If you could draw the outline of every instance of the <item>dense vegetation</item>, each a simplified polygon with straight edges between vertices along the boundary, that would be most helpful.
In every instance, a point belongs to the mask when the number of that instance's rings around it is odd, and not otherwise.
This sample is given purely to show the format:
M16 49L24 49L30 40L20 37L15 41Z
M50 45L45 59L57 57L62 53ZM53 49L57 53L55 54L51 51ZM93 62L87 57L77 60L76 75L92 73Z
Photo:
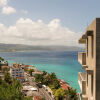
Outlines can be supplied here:
M6 72L3 80L0 76L0 100L32 100L32 98L28 98L24 97L24 96L21 91L22 87L20 82L18 80L14 79L11 78L9 73L7 72Z
M34 72L34 69L31 69L27 72L29 72L30 76L32 76L32 72Z
M40 83L48 86L49 86L53 92L54 95L56 100L64 100L62 99L66 98L66 100L78 100L77 94L76 90L75 90L71 88L67 88L69 89L67 90L62 89L60 83L57 78L55 74L56 73L52 73L50 74L44 71L43 70L43 74L35 74L34 77L36 82L42 82Z
M4 61L4 60L1 56L0 58L0 69L1 71L2 61Z

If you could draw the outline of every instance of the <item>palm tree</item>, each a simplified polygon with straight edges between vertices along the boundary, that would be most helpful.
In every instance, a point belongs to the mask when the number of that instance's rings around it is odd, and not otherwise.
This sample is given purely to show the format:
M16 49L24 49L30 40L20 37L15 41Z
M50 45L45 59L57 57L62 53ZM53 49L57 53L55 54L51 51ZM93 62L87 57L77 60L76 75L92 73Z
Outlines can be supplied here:
M1 57L0 58L0 71L1 69L2 63L1 62L5 60Z

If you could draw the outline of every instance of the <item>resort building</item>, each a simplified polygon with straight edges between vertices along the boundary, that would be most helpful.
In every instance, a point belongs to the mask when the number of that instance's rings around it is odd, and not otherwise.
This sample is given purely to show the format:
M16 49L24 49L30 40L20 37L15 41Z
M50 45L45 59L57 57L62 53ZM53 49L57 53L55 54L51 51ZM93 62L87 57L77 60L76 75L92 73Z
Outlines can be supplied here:
M86 52L79 52L78 55L78 60L80 63L81 65L82 63L82 67L85 71L84 73L80 72L78 74L78 81L81 89L82 95L82 96L81 100L100 100L100 18L96 18L92 23L93 24L89 25L87 29L85 34L79 39L79 43L86 44Z
M16 78L22 82L23 80L24 82L24 69L20 66L22 65L16 64L15 63L11 69L10 67L10 73L12 77L12 78Z

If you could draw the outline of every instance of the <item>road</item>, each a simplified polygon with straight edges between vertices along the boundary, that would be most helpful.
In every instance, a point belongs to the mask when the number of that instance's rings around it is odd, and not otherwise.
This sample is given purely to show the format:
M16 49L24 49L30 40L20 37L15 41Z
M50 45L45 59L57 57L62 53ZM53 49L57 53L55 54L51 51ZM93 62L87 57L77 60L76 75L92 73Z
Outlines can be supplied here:
M47 91L42 88L38 88L38 93L44 97L45 97L46 100L54 100L48 93ZM29 81L30 85L35 86L33 87L37 87L35 82L33 82L33 77L28 77L30 76L25 75L25 78L26 76Z

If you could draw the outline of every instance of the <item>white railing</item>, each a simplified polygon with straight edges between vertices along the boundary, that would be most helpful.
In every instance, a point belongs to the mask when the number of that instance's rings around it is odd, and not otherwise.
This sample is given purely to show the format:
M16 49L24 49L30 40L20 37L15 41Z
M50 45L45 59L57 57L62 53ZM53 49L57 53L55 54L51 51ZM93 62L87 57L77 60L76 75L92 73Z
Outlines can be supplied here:
M82 92L82 94L86 94L86 73L79 72L78 75L78 82L80 86L80 88Z

